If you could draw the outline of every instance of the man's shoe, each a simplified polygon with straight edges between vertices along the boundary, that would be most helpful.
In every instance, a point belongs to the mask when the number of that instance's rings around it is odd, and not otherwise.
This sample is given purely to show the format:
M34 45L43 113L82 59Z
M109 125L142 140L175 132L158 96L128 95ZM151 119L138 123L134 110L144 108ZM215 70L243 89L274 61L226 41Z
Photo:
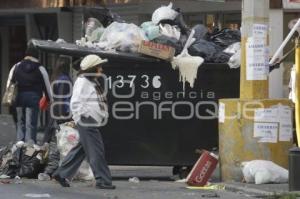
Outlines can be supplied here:
M63 187L70 187L70 185L66 179L61 177L59 174L51 176Z
M115 189L116 187L117 186L110 184L100 183L98 184L97 182L96 187L96 188L101 189Z

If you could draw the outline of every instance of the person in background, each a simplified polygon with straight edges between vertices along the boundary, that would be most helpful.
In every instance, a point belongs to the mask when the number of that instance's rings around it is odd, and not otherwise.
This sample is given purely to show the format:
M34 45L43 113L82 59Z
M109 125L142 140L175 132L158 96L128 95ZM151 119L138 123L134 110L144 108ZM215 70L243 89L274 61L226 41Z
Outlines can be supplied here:
M22 141L33 144L36 143L38 115L39 109L39 101L44 93L48 101L52 101L51 89L48 74L45 68L41 64L38 59L38 52L30 43L26 50L24 59L18 63L14 65L10 71L7 83L7 88L11 81L17 82L18 91L15 104L17 115L17 141Z
M43 143L49 143L49 150L48 161L46 166L44 172L39 174L39 179L44 180L48 180L55 170L58 168L60 159L60 154L57 148L57 143L55 133L56 130L60 124L71 121L72 119L69 106L72 93L72 80L69 75L70 67L70 61L69 57L64 56L60 56L57 61L51 76L51 82L53 97L53 102L50 109L50 120L45 130L45 134L44 136Z
M75 82L70 106L73 119L77 127L80 137L79 143L70 151L62 162L61 166L57 169L53 175L54 179L59 182L61 186L66 187L70 186L69 182L65 179L70 179L74 176L84 159L86 158L93 172L96 182L96 188L103 189L116 189L112 182L111 174L105 159L104 145L101 134L99 130L99 126L103 125L108 116L106 98L98 80L102 73L102 64L108 61L106 59L102 59L96 55L88 55L81 61L79 75Z

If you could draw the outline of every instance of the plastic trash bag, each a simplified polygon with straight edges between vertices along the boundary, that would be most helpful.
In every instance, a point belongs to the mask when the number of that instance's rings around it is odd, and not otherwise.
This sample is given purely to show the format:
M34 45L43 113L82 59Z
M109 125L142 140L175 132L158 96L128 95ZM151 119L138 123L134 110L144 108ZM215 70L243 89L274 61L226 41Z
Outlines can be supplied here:
M222 51L222 48L214 43L212 42L201 39L199 40L197 40L194 44L193 43L189 49L189 53L193 56L198 56L202 57L205 61L206 62L214 62L215 60L215 56L217 53ZM226 63L225 61L224 63Z
M60 160L60 155L55 138L52 138L49 144L49 148L48 159L47 164L45 168L44 173L51 175L52 175L57 168L58 168Z
M178 12L172 9L173 4L170 2L168 6L162 6L154 11L152 15L152 22L155 24L159 24L161 20L175 20L178 14Z
M180 31L178 27L176 26L172 26L169 24L163 24L165 25L160 24L159 27L161 36L162 35L164 35L168 37L174 38L178 40L180 39L181 32Z
M79 135L78 130L74 128L74 124L69 122L67 123L61 124L59 125L60 129L58 130L56 134L57 140L57 146L60 153L60 160L62 161L69 151L78 144L79 140ZM84 160L78 171L74 177L74 179L83 180L92 180L94 177L91 169L85 160Z
M146 35L149 40L152 40L160 36L161 34L160 35L160 30L159 26L155 25L152 21L148 21L141 24L141 26L142 30L144 31Z
M15 145L10 144L6 146L1 148L0 151L0 175L4 175L9 176L12 178L13 178L17 175L18 165L19 160L16 152L17 150L16 145Z
M85 36L89 42L94 42L99 41L105 29L101 23L95 18L89 18L85 23Z
M178 13L178 14L175 19L174 22L175 20L175 25L177 25L181 31L181 33L187 35L187 36L189 35L191 30L190 29L184 20L183 17L182 12L181 14L180 9L176 9L176 10Z
M240 51L241 47L241 43L239 42L235 42L237 43L234 43L229 46L224 50L223 51L223 52L233 54L238 53L236 52Z
M222 51L218 52L214 55L213 63L228 63L228 62L230 59L232 55L233 54L226 53Z
M239 68L241 64L241 52L239 49L235 54L231 56L227 64L228 64L230 68Z
M29 147L24 147L22 148L20 161L19 163L20 167L17 173L18 176L21 177L33 178L37 178L38 174L43 171L44 166L42 156L42 151L33 149L32 147L28 146ZM32 152L27 152L30 151Z
M271 161L261 160L252 160L254 161L244 162L242 164L242 170L244 177L244 178L247 183L251 183L255 182L255 184L277 183L284 183L288 182L288 170L285 169L279 166Z
M89 18L95 18L105 27L109 26L110 24L114 22L118 22L122 23L125 22L118 14L111 12L111 10L105 8L93 7L95 8L88 7L90 8L83 8L84 22L88 21Z
M216 44L224 48L228 47L229 46L234 43L242 41L241 40L241 34L239 30L223 29L223 30L216 32L211 35L209 39L215 43Z
M205 39L207 36L208 31L207 27L203 26L205 25L199 24L195 26L194 25L193 30L195 30L195 34L194 37L196 40L197 41L203 39Z
M122 23L114 22L106 28L97 46L103 49L108 51L117 50L124 52L137 52L140 44L142 40L148 40L143 30L134 24Z

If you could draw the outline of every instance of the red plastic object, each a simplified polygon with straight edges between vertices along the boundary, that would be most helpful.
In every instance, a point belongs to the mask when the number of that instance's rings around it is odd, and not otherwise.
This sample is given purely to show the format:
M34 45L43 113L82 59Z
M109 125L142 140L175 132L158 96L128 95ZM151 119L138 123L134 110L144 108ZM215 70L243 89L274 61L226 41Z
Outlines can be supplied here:
M204 150L203 151L200 157L189 174L187 178L187 184L191 186L205 186L210 178L218 163L218 156L208 151Z
M45 111L48 107L49 103L44 95L40 100L39 102L39 106L41 110Z

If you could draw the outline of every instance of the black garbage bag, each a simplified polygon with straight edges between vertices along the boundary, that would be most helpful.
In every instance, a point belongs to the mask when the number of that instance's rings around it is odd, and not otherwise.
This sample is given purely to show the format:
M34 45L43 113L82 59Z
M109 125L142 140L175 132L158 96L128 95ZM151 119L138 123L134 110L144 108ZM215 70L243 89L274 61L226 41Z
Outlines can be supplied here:
M193 27L193 28L195 31L194 37L196 40L197 41L201 39L206 39L208 34L208 30L207 27L202 24L199 24Z
M12 177L10 178L14 178L17 174L18 168L19 168L18 159L19 159L18 154L20 153L14 152L16 153L12 153L11 148L12 150L12 145L8 145L0 149L0 175L6 175Z
M233 54L222 52L224 51L221 51L217 53L214 55L214 58L213 63L227 63Z
M175 38L170 37L163 35L162 35L158 37L151 41L153 41L153 42L162 44L171 46L175 48L175 54L178 54L182 51L183 47L182 43L178 40Z
M214 43L212 42L201 39L196 41L189 47L189 49L188 50L190 55L194 56L198 56L202 57L205 61L206 62L214 62L215 56L215 55L221 51L222 51L222 48Z
M84 15L84 19L85 23L89 18L95 18L101 22L101 24L105 27L109 26L112 22L124 22L126 21L122 20L120 16L112 12L108 9L106 8L96 7L90 8L92 7L85 7L87 8L83 8Z
M209 36L209 40L222 47L225 48L234 43L242 41L241 40L241 34L239 30L223 29L223 30L213 33Z
M43 171L44 167L44 165L40 159L39 160L38 155L42 152L38 151L34 151L32 154L28 154L27 151L28 150L32 150L32 148L28 147L23 147L21 150L21 154L19 164L19 169L17 173L19 177L36 178L37 178L38 174Z
M160 20L158 24L169 24L173 26L176 25L179 27L181 34L188 35L189 35L190 29L184 20L183 17L182 13L181 13L179 8L176 8L178 9L174 9L178 12L178 14L174 20L166 19Z
M179 14L177 15L175 19L175 23L180 29L182 34L189 35L190 29L184 20L183 16L179 8L176 9L176 10Z
M53 135L49 144L49 149L48 160L45 168L44 173L46 173L51 176L57 168L58 168L60 159L60 155L59 151L57 147L57 143L55 135Z

